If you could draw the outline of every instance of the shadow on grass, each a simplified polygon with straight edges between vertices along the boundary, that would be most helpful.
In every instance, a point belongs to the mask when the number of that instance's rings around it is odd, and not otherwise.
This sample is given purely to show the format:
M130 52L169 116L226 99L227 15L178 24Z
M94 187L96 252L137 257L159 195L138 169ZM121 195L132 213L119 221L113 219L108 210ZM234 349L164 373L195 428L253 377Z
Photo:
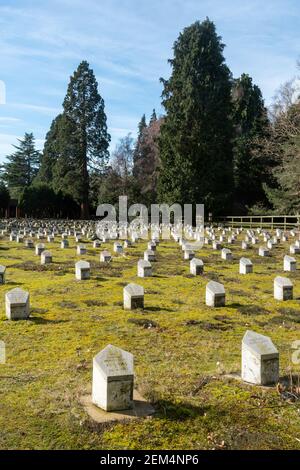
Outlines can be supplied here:
M174 309L170 308L163 307L149 306L150 307L145 307L144 310L147 311L158 312L163 311L170 312L174 312Z
M4 283L7 285L16 286L22 285L25 283L13 281L9 281Z
M226 307L231 308L237 308L239 309L243 307L248 307L237 302L232 302L234 303L226 303Z
M68 320L54 320L46 319L39 317L33 317L31 315L27 321L30 321L36 324L55 324L66 323L70 321Z
M271 313L266 309L263 307L262 307L259 305L248 304L244 305L239 304L235 304L235 307L238 308L238 312L243 315L266 315Z
M180 403L175 403L171 401L167 400L158 400L154 405L156 412L155 414L156 418L166 419L172 421L183 421L202 416L210 409L210 406L196 406L189 403L184 402Z

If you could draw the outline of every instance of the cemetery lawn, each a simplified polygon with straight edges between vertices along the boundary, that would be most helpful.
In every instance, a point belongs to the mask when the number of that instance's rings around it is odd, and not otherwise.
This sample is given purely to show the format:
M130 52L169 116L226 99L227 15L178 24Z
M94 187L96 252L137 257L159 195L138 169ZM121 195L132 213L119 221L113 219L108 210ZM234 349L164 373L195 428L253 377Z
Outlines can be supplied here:
M300 401L291 403L280 396L275 388L263 388L247 385L229 376L240 371L241 341L247 329L270 336L280 353L280 376L290 374L291 343L300 338L300 270L293 273L283 273L283 255L289 253L287 242L273 248L269 258L258 257L258 245L248 250L241 250L239 242L229 246L233 253L233 261L222 261L220 252L206 246L195 255L204 261L204 274L196 277L189 275L189 261L184 261L180 247L172 242L161 242L157 249L157 262L153 263L153 278L137 278L137 261L142 257L147 244L143 241L126 250L124 255L115 255L109 264L99 263L99 253L105 248L113 253L113 241L94 250L89 241L87 255L76 256L74 240L70 238L70 248L61 249L59 237L54 243L46 243L46 249L52 252L54 263L43 267L34 251L4 238L0 242L0 264L7 266L5 285L0 286L0 339L6 342L6 364L0 364L0 449L300 449ZM134 353L135 365L135 386L157 409L154 417L123 423L100 426L92 422L80 403L80 397L91 391L92 358L109 343ZM7 321L5 315L4 294L17 286L30 292L31 318L26 321ZM123 311L123 287L132 281L145 287L145 310ZM214 309L205 306L205 286L209 280L216 280L224 284L226 291L226 307ZM288 276L294 283L294 300L283 302L273 300L273 280L276 275ZM91 262L91 280L76 282L74 263L80 259ZM239 259L242 255L252 260L254 273L243 276L239 274ZM300 373L299 366L293 365L292 374Z

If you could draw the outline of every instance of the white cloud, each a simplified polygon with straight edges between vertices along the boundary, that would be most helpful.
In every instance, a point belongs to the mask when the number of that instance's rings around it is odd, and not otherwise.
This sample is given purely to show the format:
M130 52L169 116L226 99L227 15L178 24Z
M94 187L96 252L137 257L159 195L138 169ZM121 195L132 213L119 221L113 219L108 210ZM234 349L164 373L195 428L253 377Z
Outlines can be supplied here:
M11 117L4 117L6 116L2 117L0 115L0 123L13 123L21 121L19 118Z
M44 114L55 117L56 114L59 114L62 110L62 108L58 108L40 105L29 104L25 103L9 103L9 106L20 109L33 111L35 112Z

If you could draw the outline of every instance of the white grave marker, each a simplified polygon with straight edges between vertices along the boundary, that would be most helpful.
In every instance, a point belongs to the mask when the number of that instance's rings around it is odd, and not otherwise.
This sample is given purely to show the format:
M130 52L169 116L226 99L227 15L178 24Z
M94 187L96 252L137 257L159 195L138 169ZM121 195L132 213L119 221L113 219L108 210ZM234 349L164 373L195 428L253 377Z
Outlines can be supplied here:
M242 379L246 382L261 385L266 385L277 384L279 377L279 353L269 337L248 330L245 334L242 341Z
M96 355L93 360L92 402L99 407L106 411L114 411L130 409L133 407L133 387L134 379L133 354L111 345L109 345Z

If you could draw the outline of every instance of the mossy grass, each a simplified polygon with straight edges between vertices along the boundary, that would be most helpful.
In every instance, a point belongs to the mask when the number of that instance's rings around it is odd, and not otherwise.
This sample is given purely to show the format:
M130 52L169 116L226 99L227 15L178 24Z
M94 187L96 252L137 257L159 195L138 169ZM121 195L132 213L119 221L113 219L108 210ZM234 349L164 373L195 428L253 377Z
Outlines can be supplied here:
M76 242L70 238L70 248L61 249L59 239L45 245L53 254L53 265L41 266L39 256L21 244L2 239L0 243L0 264L7 266L6 284L0 287L0 339L6 342L7 363L0 365L0 448L5 449L204 449L220 448L243 449L299 449L299 404L285 403L274 389L266 390L248 385L226 376L240 369L241 340L246 330L251 329L271 337L280 352L280 373L285 376L289 371L291 343L300 338L300 270L295 273L283 273L283 256L288 253L288 243L282 243L271 251L271 257L261 259L257 255L258 247L240 250L241 235L238 243L228 246L233 252L234 261L226 262L209 246L205 246L195 254L205 262L203 276L189 276L189 262L183 260L181 249L173 241L162 241L157 250L157 260L153 265L153 278L138 278L136 263L147 248L147 241L140 242L120 255L113 254L112 263L100 263L99 254L104 248L113 253L113 241L93 250L91 241L86 255L76 256ZM91 422L80 404L80 396L91 389L92 357L110 343L134 353L135 362L136 386L155 405L156 415L150 419L143 419L128 423L99 427ZM4 294L9 290L18 286L30 292L31 316L28 321L9 322L5 316ZM145 288L145 310L123 311L123 286L132 281ZM205 306L205 284L212 279L222 282L226 290L226 306L215 310ZM287 275L294 283L294 300L283 303L273 300L273 280L276 275ZM91 280L76 282L74 265L80 258L91 262ZM249 257L254 263L253 274L240 275L238 259L243 256ZM293 373L299 373L299 366L293 365Z

